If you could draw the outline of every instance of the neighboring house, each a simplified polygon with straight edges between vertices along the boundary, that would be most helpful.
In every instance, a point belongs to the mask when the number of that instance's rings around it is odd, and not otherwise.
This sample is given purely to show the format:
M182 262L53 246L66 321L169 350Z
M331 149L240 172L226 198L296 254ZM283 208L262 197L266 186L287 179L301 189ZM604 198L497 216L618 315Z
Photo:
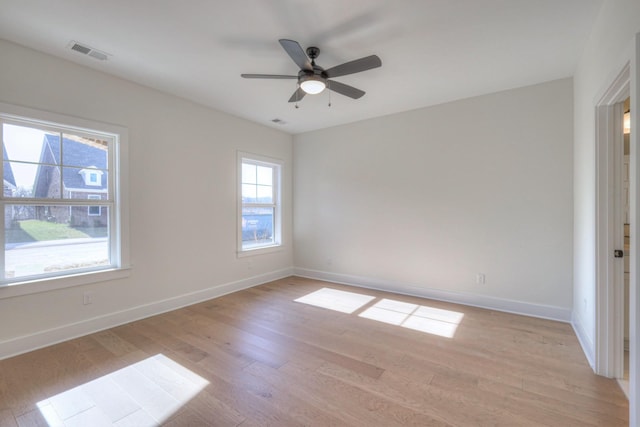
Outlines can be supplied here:
M3 157L4 161L3 170L3 192L4 196L13 196L17 188L15 179L11 165L8 161L8 156L6 150L6 148L3 144Z
M63 139L63 143L61 148L60 136L47 134L44 138L38 169L35 179L33 192L35 198L62 198L89 200L93 199L98 200L107 199L107 147L100 142L93 141L72 137ZM108 221L107 210L99 206L89 206L85 205L70 207L42 206L36 207L36 219L68 224L72 226L89 227L99 227L106 226Z
M3 192L4 196L9 197L13 196L17 189L16 183L12 168L11 163L6 161L8 157L5 146L3 144L3 159L5 160L3 166ZM13 217L13 211L5 208L5 224L10 224Z

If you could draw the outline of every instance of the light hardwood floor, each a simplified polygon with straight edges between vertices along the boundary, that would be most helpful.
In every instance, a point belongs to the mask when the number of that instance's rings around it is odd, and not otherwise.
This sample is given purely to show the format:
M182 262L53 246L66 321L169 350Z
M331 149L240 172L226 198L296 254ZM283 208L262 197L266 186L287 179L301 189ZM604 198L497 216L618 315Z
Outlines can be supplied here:
M628 403L615 381L593 375L569 324L310 280L291 277L5 360L0 361L0 426L108 425L229 426L564 426L628 426Z

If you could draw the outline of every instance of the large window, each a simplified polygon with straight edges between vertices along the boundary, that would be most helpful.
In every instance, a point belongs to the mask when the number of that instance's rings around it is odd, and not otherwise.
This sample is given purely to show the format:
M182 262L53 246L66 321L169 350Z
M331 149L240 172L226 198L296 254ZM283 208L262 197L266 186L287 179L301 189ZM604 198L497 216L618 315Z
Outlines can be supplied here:
M4 242L0 257L0 285L31 281L35 279L65 277L78 274L123 268L121 229L121 208L117 191L120 187L119 160L120 134L0 113L0 127L3 155L2 170L4 190L0 200L4 213L1 217L0 237Z
M281 244L280 217L280 185L281 165L277 161L247 154L239 154L239 188L240 196L238 236L240 254L259 249L276 247Z

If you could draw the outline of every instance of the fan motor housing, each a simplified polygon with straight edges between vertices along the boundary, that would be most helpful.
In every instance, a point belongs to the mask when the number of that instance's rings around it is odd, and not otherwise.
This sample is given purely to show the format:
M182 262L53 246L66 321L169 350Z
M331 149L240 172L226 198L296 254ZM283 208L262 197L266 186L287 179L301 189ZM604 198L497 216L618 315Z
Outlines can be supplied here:
M313 70L300 70L298 73L298 81L301 82L305 77L310 76L314 76L314 75L326 80L328 76L322 67L316 66L315 65Z
M318 57L320 53L320 49L317 47L313 46L306 48L306 52L308 57L313 60L317 58Z

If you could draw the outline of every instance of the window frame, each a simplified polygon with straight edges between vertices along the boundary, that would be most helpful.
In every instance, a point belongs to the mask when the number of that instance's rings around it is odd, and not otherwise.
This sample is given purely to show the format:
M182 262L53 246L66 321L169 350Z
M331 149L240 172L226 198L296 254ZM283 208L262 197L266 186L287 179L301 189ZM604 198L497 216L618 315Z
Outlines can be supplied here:
M240 257L263 254L282 250L282 187L283 161L271 157L239 151L237 155L237 257ZM273 242L268 244L246 248L243 247L242 233L243 207L268 207L273 208L274 215L273 224ZM244 203L242 199L242 167L244 163L260 166L264 166L273 168L272 186L273 190L273 203Z
M55 273L22 277L9 279L4 278L4 248L0 254L0 299L118 279L128 277L130 273L128 194L128 129L121 126L13 105L0 102L0 126L5 123L36 127L40 129L69 132L79 135L87 134L95 136L100 135L114 139L108 152L109 178L108 187L112 195L108 200L101 199L100 206L109 206L110 226L109 246L111 265L93 268L70 270ZM61 199L24 198L6 197L3 193L0 197L0 207L4 211L4 206L24 202L31 205L58 205ZM98 200L78 199L68 199L70 204L83 205L95 205ZM4 242L5 217L3 213L0 217L0 242ZM0 165L0 173L4 166L4 160Z

